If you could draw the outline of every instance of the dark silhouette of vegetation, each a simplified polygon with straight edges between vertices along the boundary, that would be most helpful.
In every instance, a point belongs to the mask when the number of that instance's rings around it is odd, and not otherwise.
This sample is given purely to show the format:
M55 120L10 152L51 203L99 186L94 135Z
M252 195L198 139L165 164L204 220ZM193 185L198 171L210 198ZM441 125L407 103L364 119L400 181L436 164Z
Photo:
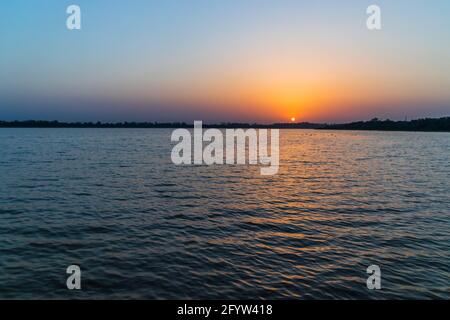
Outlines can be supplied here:
M391 131L441 131L450 132L450 117L444 117L435 119L430 118L407 121L380 120L376 118L369 121L362 121L345 124L337 124L325 125L320 129L347 130L368 130Z
M26 120L28 121L0 121L0 127L36 128L193 128L193 123L189 124L182 122L165 123L151 122L123 122L113 123L91 122L72 122L70 123L55 121ZM298 123L293 123L263 124L233 123L208 124L203 123L203 128L296 128L313 129L322 127L324 124Z
M376 118L369 121L362 121L343 124L318 124L305 122L299 123L250 124L246 123L230 123L208 124L203 124L203 128L266 128L289 129L318 129L341 130L369 130L392 131L441 131L450 132L450 117L445 117L434 119L430 118L407 121L380 120ZM29 120L27 121L0 121L0 127L33 128L192 128L194 124L188 124L184 122L161 123L155 122L123 122L113 123L91 122L71 122L71 123L55 121L47 121Z

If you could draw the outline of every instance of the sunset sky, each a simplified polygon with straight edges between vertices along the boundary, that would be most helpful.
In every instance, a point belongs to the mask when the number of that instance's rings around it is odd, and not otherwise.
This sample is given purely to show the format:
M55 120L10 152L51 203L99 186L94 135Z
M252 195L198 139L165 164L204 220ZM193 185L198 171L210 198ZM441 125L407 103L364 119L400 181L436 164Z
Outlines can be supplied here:
M202 120L206 122L236 121L251 122L288 122L293 116L299 121L324 122L342 122L376 117L396 119L450 115L450 0L335 1L239 0L132 0L128 1L102 0L16 0L0 2L0 120L35 119L70 121L181 121ZM71 4L80 5L82 12L82 31L69 31L66 27L66 7ZM382 8L382 31L369 31L366 27L366 8L372 3Z

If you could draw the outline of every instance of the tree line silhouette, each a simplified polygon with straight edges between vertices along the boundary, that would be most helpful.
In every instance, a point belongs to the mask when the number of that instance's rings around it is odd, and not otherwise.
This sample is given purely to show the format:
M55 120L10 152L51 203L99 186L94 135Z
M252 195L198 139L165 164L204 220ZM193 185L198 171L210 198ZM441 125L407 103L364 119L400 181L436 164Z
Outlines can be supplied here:
M336 124L326 125L320 129L347 130L369 130L392 131L446 131L446 132L450 131L450 117L444 117L440 118L429 118L406 121L379 120L377 117L369 121L362 121L343 124Z
M439 131L450 132L450 117L443 117L441 118L429 118L406 121L381 120L377 118L367 121L361 121L342 124L324 124L304 122L298 123L251 124L247 123L231 123L231 122L215 124L203 124L203 128L263 128L286 129L300 129L345 130L369 130L392 131ZM155 122L68 122L37 120L27 120L25 121L0 121L0 127L33 128L193 128L193 124L189 124L185 122L169 122L165 123Z

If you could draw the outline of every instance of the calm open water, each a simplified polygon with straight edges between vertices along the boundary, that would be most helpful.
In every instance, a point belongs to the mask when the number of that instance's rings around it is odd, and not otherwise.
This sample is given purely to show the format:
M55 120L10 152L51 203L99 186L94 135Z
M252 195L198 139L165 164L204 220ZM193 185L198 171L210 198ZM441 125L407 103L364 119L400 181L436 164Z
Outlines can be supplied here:
M450 133L356 132L289 130L280 132L281 169L277 176L263 177L256 166L177 167L170 162L170 129L0 129L0 298L215 298L270 298L321 299L450 298ZM76 263L82 268L82 291L66 290L66 267ZM366 286L366 268L373 264L380 265L382 274L382 291L369 291Z

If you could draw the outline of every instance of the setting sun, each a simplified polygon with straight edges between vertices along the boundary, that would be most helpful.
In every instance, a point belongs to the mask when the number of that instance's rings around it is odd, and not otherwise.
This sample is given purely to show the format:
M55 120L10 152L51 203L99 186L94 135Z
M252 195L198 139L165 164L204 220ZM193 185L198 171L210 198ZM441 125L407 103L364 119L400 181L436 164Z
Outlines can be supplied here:
M296 120L295 116L294 118L293 116L291 119L291 122L295 122Z

